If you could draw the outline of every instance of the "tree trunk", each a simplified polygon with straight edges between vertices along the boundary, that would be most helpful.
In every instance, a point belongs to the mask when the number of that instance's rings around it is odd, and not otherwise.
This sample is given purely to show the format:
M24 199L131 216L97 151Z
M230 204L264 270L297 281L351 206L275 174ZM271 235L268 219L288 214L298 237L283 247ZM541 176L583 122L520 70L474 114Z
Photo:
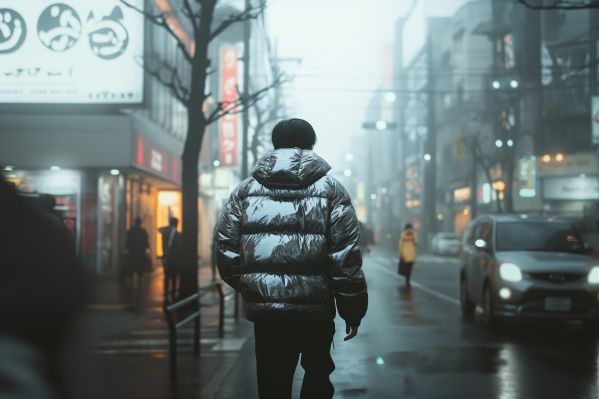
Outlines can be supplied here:
M198 202L199 184L199 171L198 167L201 141L205 127L205 121L202 114L189 112L188 117L188 134L182 158L182 223L183 227L182 236L182 261L180 275L180 290L179 297L184 298L197 292L198 288L198 244L199 222Z

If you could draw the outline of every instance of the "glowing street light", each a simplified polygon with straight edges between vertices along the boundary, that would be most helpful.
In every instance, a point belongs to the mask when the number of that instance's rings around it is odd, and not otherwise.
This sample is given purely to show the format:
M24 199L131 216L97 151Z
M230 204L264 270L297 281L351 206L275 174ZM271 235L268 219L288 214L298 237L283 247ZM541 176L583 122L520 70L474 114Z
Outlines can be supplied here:
M427 162L431 161L432 157L431 154L427 153L423 155L423 157L426 162Z
M213 160L213 165L214 167L218 167L220 166L220 162L219 160L215 160L214 162Z
M377 195L374 193L372 193L370 197L373 201L377 199Z
M492 85L493 89L497 90L501 88L501 83L498 81L496 80L492 82Z
M395 93L390 91L388 91L384 93L384 98L386 102L391 103L395 102L397 97Z
M499 139L498 138L495 142L495 146L498 148L502 148L503 146L503 141Z
M551 160L552 158L550 154L543 154L541 158L541 160L543 163L547 163L551 162Z
M514 89L515 89L519 87L519 82L516 80L511 80L510 83L510 87Z
M494 190L501 192L503 192L504 191L506 187L506 183L502 180L498 180L494 182L493 181L493 186Z
M555 156L555 161L558 162L563 162L565 158L563 153L557 153Z
M388 125L387 126L387 122L383 120L378 120L375 125L377 130L386 130Z
M508 147L513 147L514 143L514 142L512 139L508 139L507 142L506 141Z
M352 171L349 169L345 169L344 172L344 176L347 177L351 177L352 175Z
M114 176L118 176L120 173L121 172L117 169L111 169L110 172L110 174Z

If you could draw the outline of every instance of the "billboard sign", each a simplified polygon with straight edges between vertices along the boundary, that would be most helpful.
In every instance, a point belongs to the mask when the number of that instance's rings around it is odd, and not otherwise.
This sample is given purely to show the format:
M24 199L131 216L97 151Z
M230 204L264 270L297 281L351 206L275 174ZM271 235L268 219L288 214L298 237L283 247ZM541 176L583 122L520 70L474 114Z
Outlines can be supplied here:
M141 65L144 48L144 17L140 13L125 6L119 0L29 0L25 1L4 1L0 6L0 103L105 104L132 104L141 103L143 99L143 69ZM137 0L134 4L143 7L143 0Z
M237 166L238 154L238 119L236 114L227 114L219 120L219 157L220 165L226 167L233 167ZM220 63L221 73L220 101L224 104L224 107L237 101L238 95L237 91L238 81L237 77L238 69L238 53L236 48L231 48L227 47L221 49Z
M588 176L582 175L575 177L548 177L543 180L543 198L547 200L599 200L599 178L596 176Z

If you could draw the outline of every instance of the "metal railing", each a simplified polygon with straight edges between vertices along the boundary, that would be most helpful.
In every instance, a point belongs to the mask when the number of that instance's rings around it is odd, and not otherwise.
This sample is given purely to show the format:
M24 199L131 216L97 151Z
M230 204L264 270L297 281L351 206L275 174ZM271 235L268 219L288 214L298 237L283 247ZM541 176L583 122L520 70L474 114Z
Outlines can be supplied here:
M190 322L194 322L193 333L193 348L194 358L198 358L200 354L200 335L201 305L200 300L203 295L213 288L217 291L219 298L218 304L219 308L218 337L224 338L225 296L231 295L232 293L225 295L222 282L215 282L200 287L197 293L172 304L164 303L164 311L169 333L169 374L171 382L176 382L177 378L177 369L178 353L177 349L178 343L178 334L179 330ZM176 318L176 312L192 304L194 305L190 313L186 317L179 321Z

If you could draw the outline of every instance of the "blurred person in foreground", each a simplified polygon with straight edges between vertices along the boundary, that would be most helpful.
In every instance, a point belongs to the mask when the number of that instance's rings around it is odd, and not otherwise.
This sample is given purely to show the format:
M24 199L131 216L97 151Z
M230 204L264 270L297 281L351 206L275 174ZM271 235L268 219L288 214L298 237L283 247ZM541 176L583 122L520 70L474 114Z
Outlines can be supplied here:
M73 348L83 305L89 300L90 280L77 259L69 232L49 207L51 199L42 196L34 210L33 200L27 201L18 194L15 187L0 179L0 299L0 397L25 399L97 397L92 392L81 392L80 381L74 380L72 372L79 374L78 367L84 368L81 364L75 365L73 359L79 355L80 348Z
M182 243L181 233L177 231L178 224L179 220L175 217L169 217L169 225L158 229L162 235L162 242L163 256L162 256L164 271L164 293L165 301L176 301L177 299L179 276L181 259Z
M411 287L411 276L414 264L416 260L416 251L417 237L412 225L413 224L407 223L402 232L399 241L398 250L399 260L398 273L405 277L405 283L407 287Z
M242 182L231 195L217 229L217 263L222 278L243 295L246 318L254 322L258 386L260 399L291 399L293 377L300 355L305 374L301 390L301 399L333 398L334 388L329 378L335 367L329 352L334 333L335 306L346 323L346 341L357 335L361 320L365 316L368 300L366 283L361 269L362 261L359 245L360 226L348 195L343 186L327 173L330 165L312 151L317 136L309 123L300 119L289 119L278 123L271 132L274 150L259 160L250 177Z
M144 273L152 271L152 266L149 254L149 237L147 231L142 226L142 219L138 217L134 221L134 226L127 232L126 241L126 246L128 258L128 271L132 277L137 274L139 282L143 277Z

